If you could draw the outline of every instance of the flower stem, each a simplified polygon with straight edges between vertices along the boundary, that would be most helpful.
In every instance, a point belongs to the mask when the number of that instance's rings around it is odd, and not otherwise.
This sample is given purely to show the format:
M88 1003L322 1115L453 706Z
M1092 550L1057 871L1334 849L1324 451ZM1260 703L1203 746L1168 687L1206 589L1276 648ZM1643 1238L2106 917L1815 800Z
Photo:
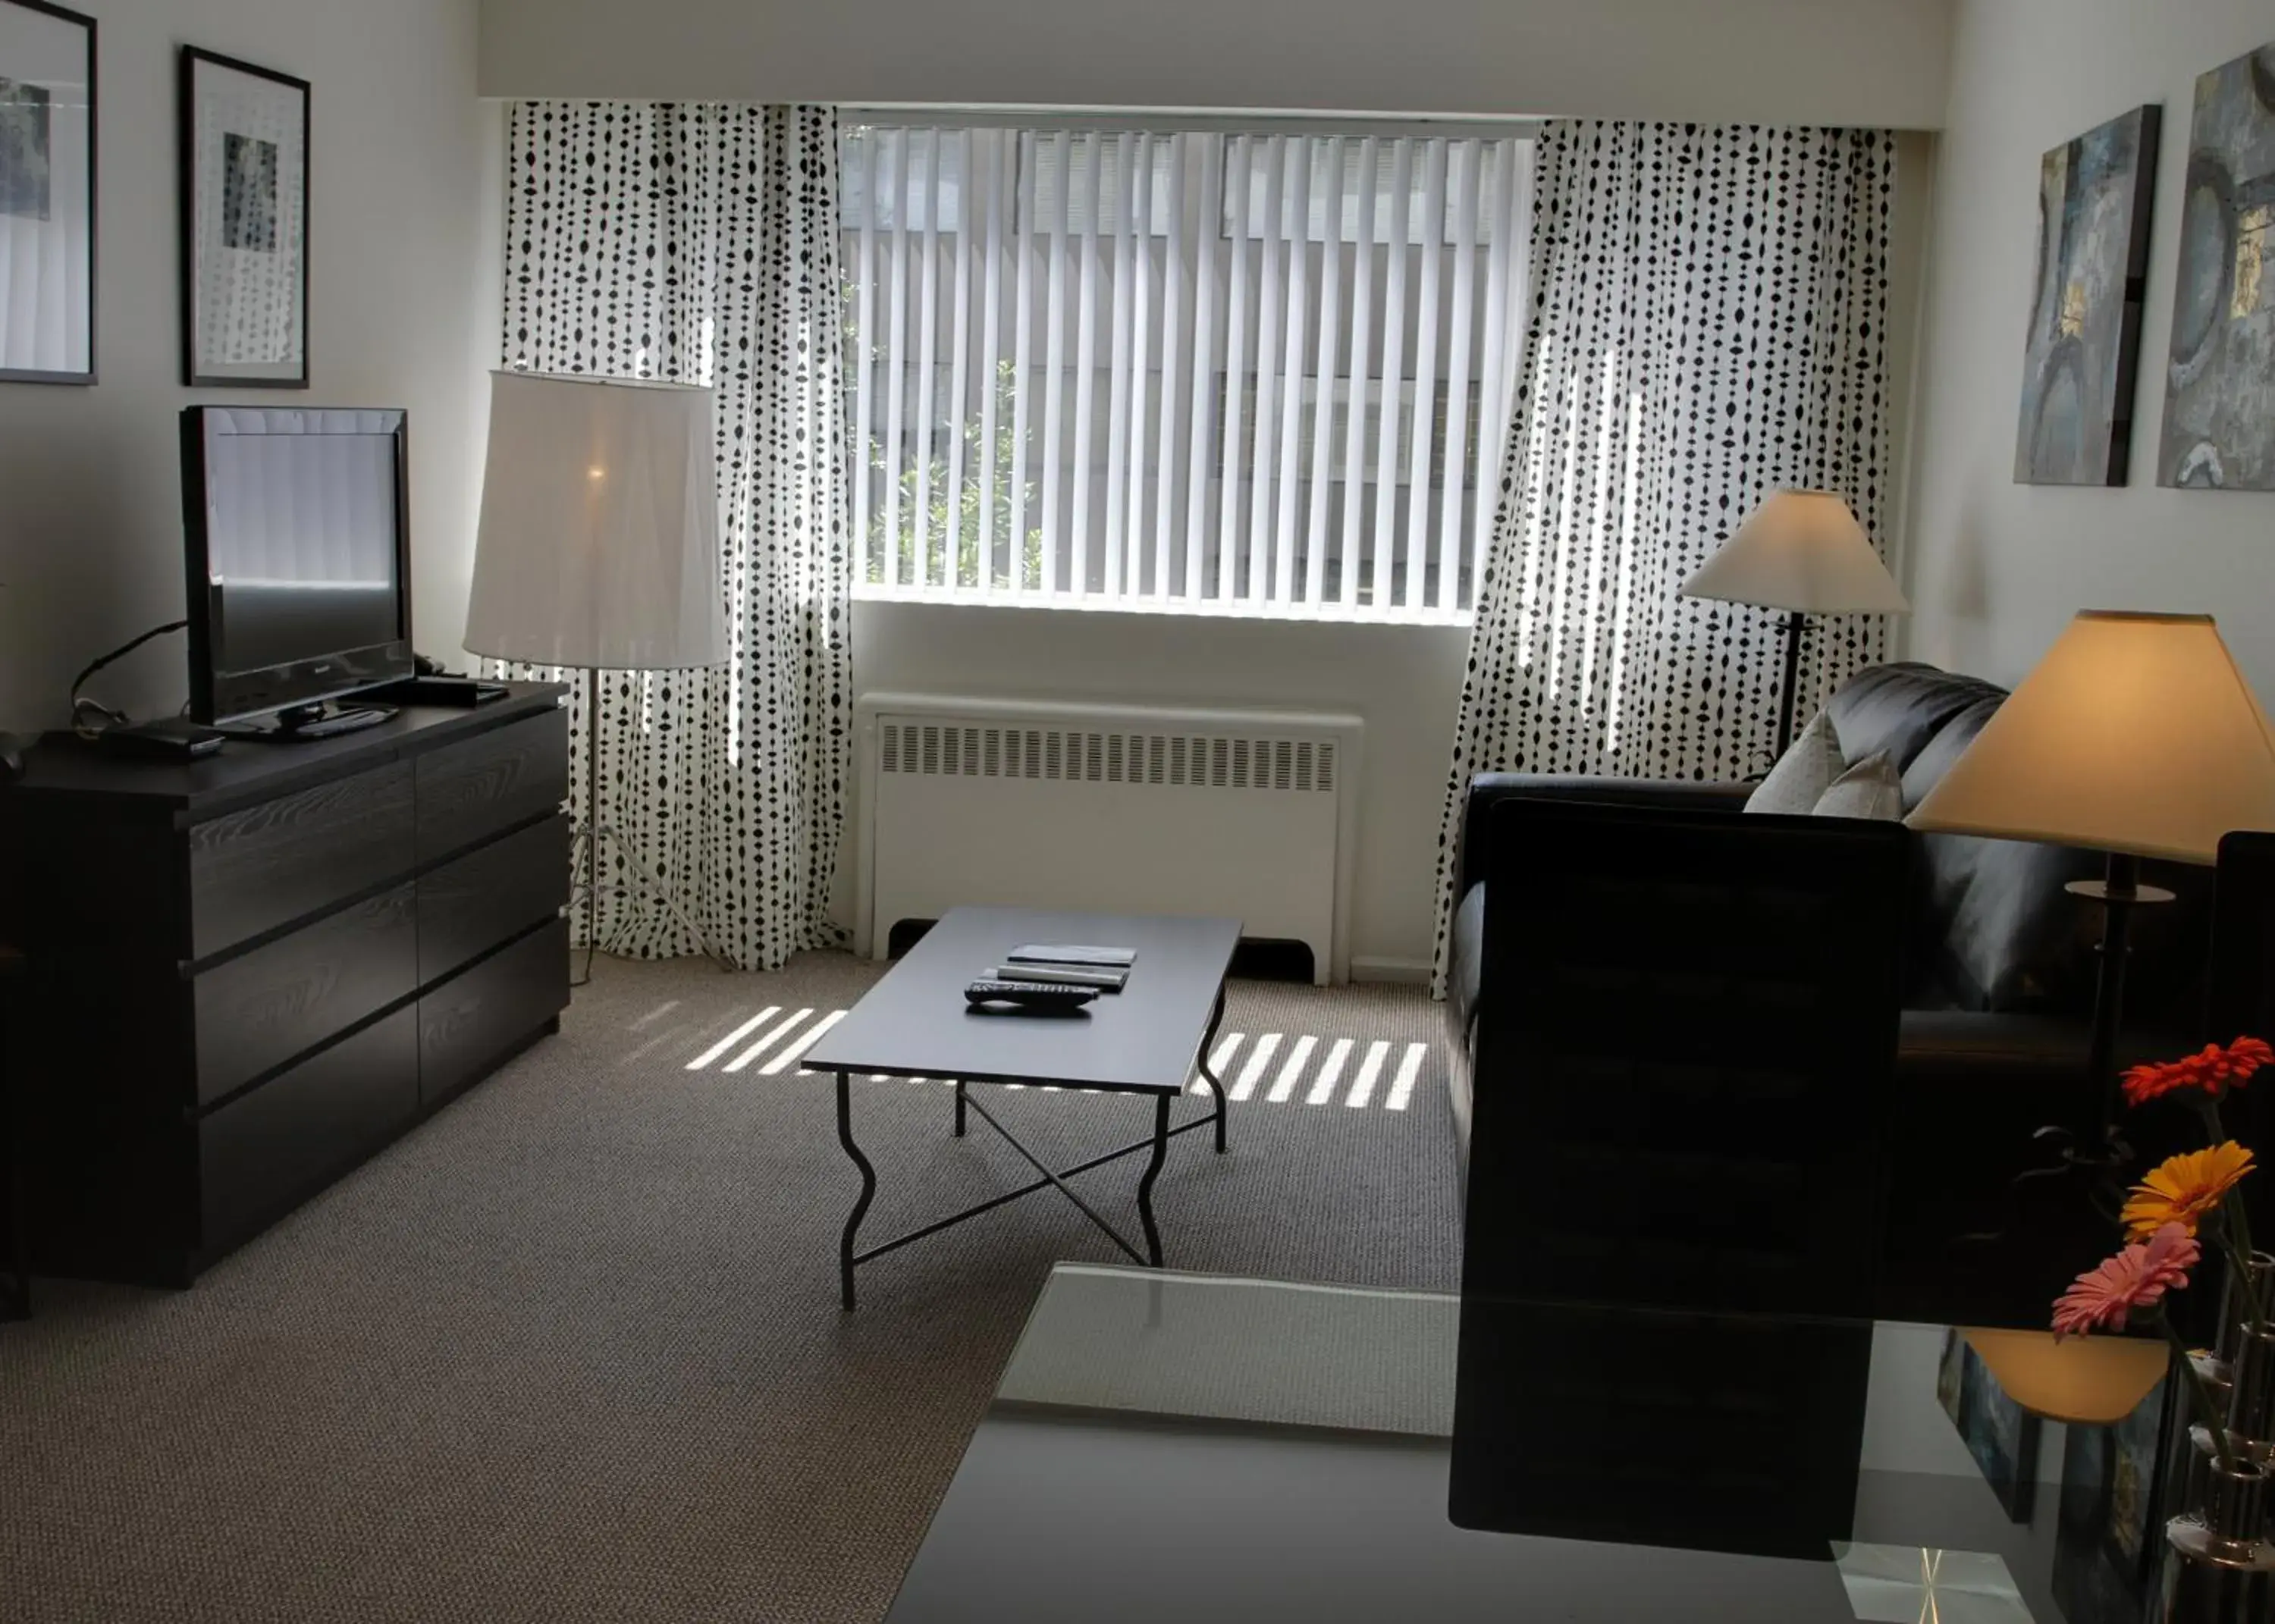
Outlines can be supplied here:
M2188 1348L2160 1307L2155 1313L2156 1321L2171 1346L2177 1371L2189 1394L2201 1423L2206 1427L2221 1466L2233 1471L2239 1462L2229 1447L2226 1427L2200 1376L2196 1372Z

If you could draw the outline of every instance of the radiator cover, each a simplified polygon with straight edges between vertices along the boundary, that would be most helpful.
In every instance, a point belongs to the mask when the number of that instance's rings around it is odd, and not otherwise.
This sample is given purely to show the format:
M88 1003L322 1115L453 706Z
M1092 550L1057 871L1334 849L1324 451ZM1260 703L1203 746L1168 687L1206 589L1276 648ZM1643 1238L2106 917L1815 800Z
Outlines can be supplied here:
M1247 937L1305 942L1320 981L1348 979L1348 899L1364 729L1357 716L873 694L858 704L860 795L857 947L881 956L897 921L935 918L959 903L1238 917Z

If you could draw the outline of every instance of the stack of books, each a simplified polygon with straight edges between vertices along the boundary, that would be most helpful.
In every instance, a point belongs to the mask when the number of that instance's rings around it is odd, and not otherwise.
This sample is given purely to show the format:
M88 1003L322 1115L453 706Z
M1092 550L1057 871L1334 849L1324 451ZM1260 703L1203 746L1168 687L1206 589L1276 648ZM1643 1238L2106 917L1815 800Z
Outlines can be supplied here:
M1090 987L1105 993L1117 993L1124 988L1135 957L1134 950L1107 947L1062 945L1026 945L1011 949L1001 963L987 972L995 979Z

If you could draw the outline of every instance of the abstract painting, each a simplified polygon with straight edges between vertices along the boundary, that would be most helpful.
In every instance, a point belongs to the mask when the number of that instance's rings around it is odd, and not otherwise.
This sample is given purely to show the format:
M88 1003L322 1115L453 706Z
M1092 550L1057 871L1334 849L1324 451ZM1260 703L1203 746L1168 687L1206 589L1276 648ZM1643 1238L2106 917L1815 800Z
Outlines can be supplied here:
M2173 1424L2172 1384L2161 1380L2127 1418L2109 1426L2072 1425L2066 1431L2051 1590L2067 1624L2139 1624L2163 1544L2158 1531L2164 1519L2162 1472L2166 1436Z
M2275 45L2269 45L2200 77L2196 87L2159 465L2159 482L2165 486L2275 490Z
M1938 1398L2004 1511L2016 1522L2027 1522L2033 1513L2040 1433L2040 1418L2023 1410L2005 1392L1990 1369L1958 1329L1947 1330L1939 1370Z
M89 384L94 382L95 146L95 23L92 19L40 0L0 0L0 381Z
M2047 153L2042 160L2037 249L2014 468L2016 482L2060 485L2122 485L2127 482L2160 108L2144 105Z

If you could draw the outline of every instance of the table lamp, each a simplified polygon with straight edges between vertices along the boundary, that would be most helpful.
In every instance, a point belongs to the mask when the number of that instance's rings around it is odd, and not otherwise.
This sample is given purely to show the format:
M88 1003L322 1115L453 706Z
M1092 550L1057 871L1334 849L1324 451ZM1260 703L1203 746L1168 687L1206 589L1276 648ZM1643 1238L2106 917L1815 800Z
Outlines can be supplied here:
M1782 758L1791 742L1800 649L1807 618L1811 614L1908 613L1910 606L1841 495L1829 491L1788 488L1772 493L1681 590L1683 596L1787 610L1777 753Z
M2208 616L2090 611L2081 613L1907 820L1912 828L2090 848L2107 854L2103 880L2072 882L2068 888L2105 906L2089 1068L2099 1091L2101 1144L2094 1149L2105 1159L2117 1116L2119 1083L2115 1061L2132 910L2142 903L2171 900L2171 893L2138 882L2142 857L2211 865L2229 830L2275 828L2275 744L2268 718Z
M599 671L714 667L729 657L720 559L712 390L685 385L503 372L494 373L487 457L465 647L489 658L586 671L586 808L576 836L586 906L587 980L595 941L601 842L612 834L599 824ZM707 955L719 957L675 896L658 896Z

